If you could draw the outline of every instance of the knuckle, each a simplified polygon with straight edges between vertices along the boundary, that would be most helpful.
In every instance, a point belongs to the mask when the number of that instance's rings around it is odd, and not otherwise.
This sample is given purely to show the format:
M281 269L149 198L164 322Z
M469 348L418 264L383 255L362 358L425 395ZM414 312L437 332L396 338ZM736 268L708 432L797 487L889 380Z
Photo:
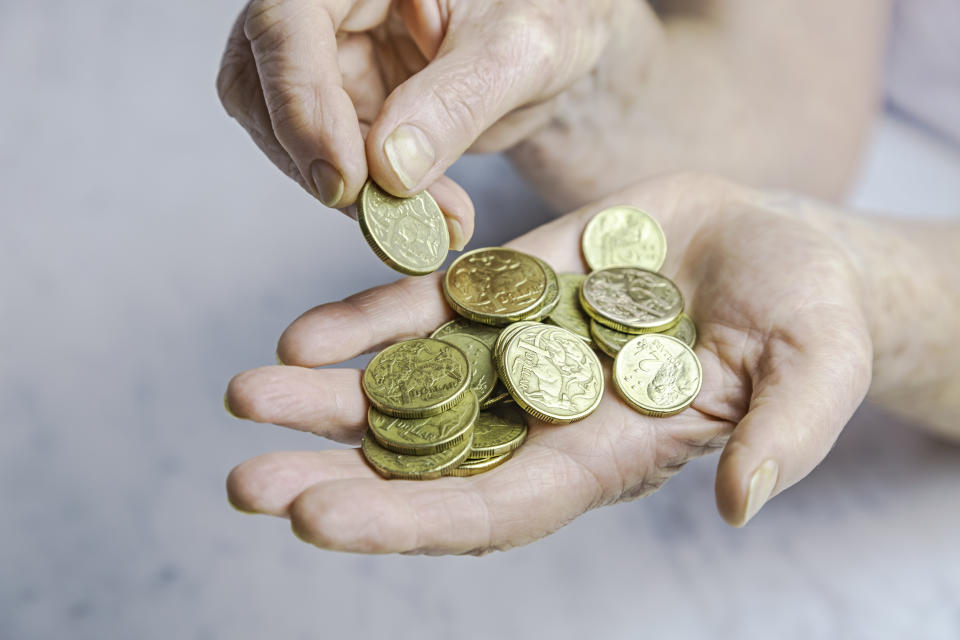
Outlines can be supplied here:
M430 91L439 108L439 114L452 130L469 135L471 139L479 136L485 127L486 104L489 98L490 87L496 86L496 82L483 77L485 75L477 69L455 73L441 85L431 87Z
M558 17L544 10L532 9L528 11L515 13L498 25L498 28L491 41L491 51L498 60L514 66L520 61L522 68L535 70L539 72L553 67L558 60L558 38L560 31L557 21Z
M265 96L267 106L278 140L285 146L298 143L307 136L311 136L322 130L322 113L319 92L316 87L299 83L287 83L281 89Z
M258 40L267 35L273 36L277 34L286 19L285 0L251 0L247 7L243 28L245 34L251 41Z

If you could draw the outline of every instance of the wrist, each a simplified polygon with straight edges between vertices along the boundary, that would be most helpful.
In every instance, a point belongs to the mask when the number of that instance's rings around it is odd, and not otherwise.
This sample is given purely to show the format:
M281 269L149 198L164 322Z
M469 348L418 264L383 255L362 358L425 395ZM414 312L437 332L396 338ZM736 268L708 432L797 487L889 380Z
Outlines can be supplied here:
M956 247L960 246L960 234L957 227L879 217L868 218L824 206L820 222L847 255L857 275L862 306L874 349L873 379L869 394L871 400L914 423L953 437L960 435L960 370L960 344L954 337L960 322L960 267Z

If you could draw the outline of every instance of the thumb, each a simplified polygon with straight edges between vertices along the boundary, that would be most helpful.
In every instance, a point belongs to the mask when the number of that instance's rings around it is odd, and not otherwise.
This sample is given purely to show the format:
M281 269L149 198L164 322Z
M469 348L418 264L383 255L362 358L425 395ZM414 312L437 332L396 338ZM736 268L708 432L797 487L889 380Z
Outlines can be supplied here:
M385 102L367 137L366 152L370 174L386 190L400 196L412 195L430 185L493 124L515 109L550 97L566 85L586 64L571 65L561 50L562 29L548 26L542 18L526 18L522 9L515 7L503 8L496 3L489 6L477 3L470 11L479 15L445 16L407 17L406 21L422 52L428 55L435 46L438 29L446 28L435 55L425 67L396 88ZM594 61L599 51L597 47L582 47L577 55ZM417 6L428 7L436 3L424 2ZM522 121L516 129L524 129Z
M822 461L865 396L870 382L872 361L870 343L862 331L838 318L833 322L828 318L820 316L793 320L791 331L776 334L768 340L753 381L754 391L747 414L734 430L719 460L715 488L718 510L730 525L740 527L747 523L771 497L805 477ZM808 325L805 329L795 329L800 324Z

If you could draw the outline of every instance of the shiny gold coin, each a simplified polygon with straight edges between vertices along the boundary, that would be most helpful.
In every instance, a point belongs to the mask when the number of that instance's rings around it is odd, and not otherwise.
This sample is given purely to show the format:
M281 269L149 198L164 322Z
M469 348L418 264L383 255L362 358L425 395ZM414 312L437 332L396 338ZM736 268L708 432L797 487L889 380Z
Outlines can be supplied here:
M472 460L466 460L457 467L449 468L441 475L459 477L467 477L483 473L499 466L512 457L514 452L510 452L496 456Z
M471 377L470 386L480 402L486 400L491 394L498 380L498 375L493 360L491 351L478 339L466 334L449 334L440 339L459 348L467 357L470 365Z
M549 315L546 321L571 331L586 342L591 343L592 337L590 331L590 317L583 312L579 299L579 288L581 283L586 276L582 274L568 273L558 274L561 290L558 305Z
M581 240L584 257L593 271L616 266L633 266L653 271L659 270L665 259L667 251L666 238L660 226L654 218L642 210L628 206L614 206L598 212L585 227Z
M590 329L594 342L602 352L611 357L615 357L625 343L636 337L636 334L627 334L605 326L591 319Z
M406 455L393 452L380 446L368 431L363 436L361 446L362 453L370 465L383 477L400 479L423 480L439 478L445 470L455 467L462 463L469 453L472 440L472 433L456 445L437 453L426 455Z
M521 329L527 326L536 326L541 323L534 321L520 321L509 325L503 328L495 344L493 354L495 364L501 360L504 347L515 334Z
M463 398L470 383L470 367L466 355L456 347L446 342L427 338L399 342L384 349L371 360L362 376L362 387L371 404L382 413L399 418L420 418L437 414L454 405Z
M514 405L505 405L496 407L491 410L480 412L474 427L474 438L469 458L483 458L500 455L517 449L526 438L527 430L526 422L522 411Z
M448 303L457 313L474 321L496 326L501 326L522 318L543 306L547 290L547 275L538 260L532 256L508 248L484 248L465 253L455 260L447 271L443 280L443 290Z
M700 391L702 376L701 365L693 350L677 338L660 334L645 334L636 337L625 344L615 358L613 368L613 379L618 392L626 402L642 413L657 417L673 415L690 406Z
M697 339L697 332L696 327L691 317L687 313L682 313L677 323L672 327L659 333L670 336L675 337L679 339L691 348L695 347Z
M362 233L375 254L390 267L402 273L413 275L424 275L436 271L443 263L447 255L450 242L446 222L440 209L430 194L425 191L410 198L398 198L386 192L369 179L361 190L357 202L357 217Z
M666 277L654 272L632 267L614 267L593 272L586 277L580 286L580 302L587 314L599 323L622 332L635 334L663 331L671 327L678 321L684 306L683 296L678 287Z
M538 308L533 312L523 317L523 320L536 321L541 321L554 311L560 300L561 291L560 286L559 279L555 271L543 260L536 258L546 274L547 286L543 305Z
M444 336L457 333L463 333L478 339L482 342L492 351L497 338L500 332L500 328L484 324L473 322L463 317L458 317L437 328L430 336L431 338L442 339Z
M381 446L396 453L411 455L427 455L439 452L456 445L468 437L476 422L479 414L479 404L473 390L467 390L464 400L447 410L435 415L423 418L397 418L383 414L372 407L368 411L368 422L370 433Z
M502 382L498 380L498 382L490 396L480 405L481 410L486 410L510 399L509 391L504 387Z
M521 328L503 348L502 357L499 363L501 379L518 405L528 413L541 420L557 424L567 423L587 417L598 407L603 393L604 375L598 358L594 351L572 332L557 326L540 324Z

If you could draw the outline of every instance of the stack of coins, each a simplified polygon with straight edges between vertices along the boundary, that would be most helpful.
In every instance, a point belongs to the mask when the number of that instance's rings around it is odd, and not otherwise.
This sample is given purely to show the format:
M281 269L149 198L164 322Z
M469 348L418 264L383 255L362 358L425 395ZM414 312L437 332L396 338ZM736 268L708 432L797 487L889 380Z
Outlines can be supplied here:
M368 429L363 438L361 449L368 462L385 478L432 479L446 475L467 476L491 469L506 461L525 439L527 428L523 416L513 407L496 406L481 412L481 403L486 403L496 387L496 374L489 347L471 333L447 330L441 339L431 338L407 340L387 347L371 360L363 375L362 386L371 404L368 414Z

